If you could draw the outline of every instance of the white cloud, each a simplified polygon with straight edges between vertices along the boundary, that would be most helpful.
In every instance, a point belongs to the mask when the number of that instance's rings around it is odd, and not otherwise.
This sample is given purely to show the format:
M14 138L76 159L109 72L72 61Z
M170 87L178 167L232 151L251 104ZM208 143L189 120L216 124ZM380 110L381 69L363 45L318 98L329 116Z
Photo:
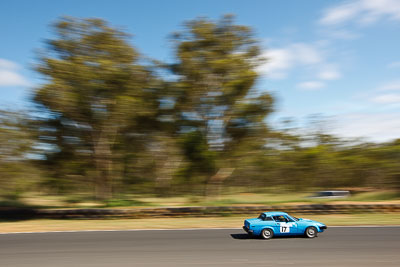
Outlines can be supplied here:
M370 24L379 20L387 18L387 19L400 21L400 1L396 0L355 0L348 2L343 2L326 10L320 20L320 24L329 26L342 24L350 22L354 22L365 25L366 24Z
M351 19L352 19L359 14L360 10L359 4L357 2L359 1L353 1L355 2L347 3L343 3L337 6L333 7L330 8L325 11L323 16L320 20L320 23L324 25L330 25L335 24L342 23Z
M292 52L295 57L296 61L300 64L302 64L307 65L320 63L323 59L323 56L321 51L317 48L315 46L303 43L296 43L298 44L293 44L291 47Z
M18 65L15 63L11 61L5 59L1 59L0 57L0 69L18 69Z
M376 103L383 104L389 104L400 103L400 94L382 94L384 95L379 95L372 98L372 101Z
M353 138L360 137L365 137L373 141L381 142L388 141L395 139L400 137L400 113L377 113L373 114L365 113L350 113L348 114L339 115L335 117L336 124L336 129L332 130L333 133L343 137Z
M389 64L388 63L388 68L399 68L400 66L400 61L395 61L397 62L393 62Z
M259 67L259 71L264 74L268 75L271 78L280 79L285 78L287 74L287 70L293 67L293 59L291 51L288 49L272 49L263 53L263 56L268 59L266 63Z
M324 81L340 79L341 75L336 65L329 63L326 59L326 55L323 48L327 45L320 42L315 44L299 43L294 43L281 48L277 48L266 50L263 54L263 56L268 59L266 63L259 67L259 72L269 78L274 79L285 79L291 71L307 76L311 81L298 82L297 87L304 90L316 90L325 87Z
M0 86L29 86L29 83L24 77L17 73L12 71L6 70L1 70L0 68Z
M323 80L335 80L340 78L341 77L341 73L334 67L330 66L331 67L326 67L321 71L319 72L318 77Z
M3 59L0 59L0 87L3 86L29 86L30 84L24 77L17 72L18 68L19 68L18 64L15 63L11 61Z
M378 88L378 91L391 91L400 90L400 80L398 81L392 81L388 83L384 84Z
M259 71L270 78L277 79L282 79L286 77L289 71L293 68L297 66L309 66L318 64L324 62L324 57L323 53L317 46L309 44L303 43L295 43L282 48L269 49L264 52L263 56L267 58L267 62L259 67Z
M308 82L303 82L298 84L298 87L305 90L316 90L324 87L326 85L322 82L318 81L306 81Z
M330 38L340 39L345 40L354 40L359 38L361 34L353 32L346 29L335 29L337 30L330 29L328 33Z
M394 80L396 81L392 81L385 83L371 91L366 93L367 98L366 99L370 102L383 105L383 107L394 107L398 106L399 103L400 105L400 80ZM395 104L394 106L392 105Z

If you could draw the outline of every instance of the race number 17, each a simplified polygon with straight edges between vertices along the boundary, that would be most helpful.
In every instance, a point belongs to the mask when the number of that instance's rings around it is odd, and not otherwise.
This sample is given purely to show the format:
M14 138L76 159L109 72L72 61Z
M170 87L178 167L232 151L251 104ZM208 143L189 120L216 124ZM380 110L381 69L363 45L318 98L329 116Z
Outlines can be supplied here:
M286 226L281 226L280 228L280 232L283 233L289 233L290 231L290 227Z

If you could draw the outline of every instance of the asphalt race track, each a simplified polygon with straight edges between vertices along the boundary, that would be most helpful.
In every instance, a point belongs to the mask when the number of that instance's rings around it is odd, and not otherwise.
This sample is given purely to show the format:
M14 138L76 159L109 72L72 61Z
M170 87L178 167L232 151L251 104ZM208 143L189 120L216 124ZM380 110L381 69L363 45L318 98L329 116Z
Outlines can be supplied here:
M283 266L287 265L312 266L400 266L400 227L351 227L347 228L329 228L316 239L298 238L276 238L271 240L249 239L241 229L207 230L130 231L43 233L11 234L0 235L0 266L141 266Z

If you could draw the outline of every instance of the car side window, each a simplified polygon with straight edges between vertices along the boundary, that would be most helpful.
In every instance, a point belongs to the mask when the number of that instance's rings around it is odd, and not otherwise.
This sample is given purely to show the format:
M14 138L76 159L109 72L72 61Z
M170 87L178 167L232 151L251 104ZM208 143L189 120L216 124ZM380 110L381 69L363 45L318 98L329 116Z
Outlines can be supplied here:
M266 221L273 221L272 217L268 216L263 220Z
M286 222L294 222L294 220L287 216L283 216L286 218Z
M280 215L281 216L273 216L274 220L277 222L286 222L286 220L284 216Z

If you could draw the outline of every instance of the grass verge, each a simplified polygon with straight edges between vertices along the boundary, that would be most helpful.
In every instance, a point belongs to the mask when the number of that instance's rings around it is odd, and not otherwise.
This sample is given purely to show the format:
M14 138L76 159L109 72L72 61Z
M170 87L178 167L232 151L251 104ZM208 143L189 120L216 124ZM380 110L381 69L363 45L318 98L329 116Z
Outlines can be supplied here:
M115 198L105 202L94 201L92 197L86 195L56 196L50 196L30 194L21 197L17 200L0 200L0 207L21 207L19 206L42 208L117 208L121 207L125 208L130 207L177 207L200 206L252 205L285 205L308 204L396 204L400 204L400 196L398 192L386 190L377 190L372 192L354 193L351 197L337 199L321 198L308 198L312 193L302 192L297 192L263 193L236 193L230 192L217 197L186 196L166 197L159 197L148 195L133 195L115 196Z
M247 216L218 217L210 218L172 218L150 219L123 219L83 220L32 220L8 222L0 222L0 233L15 232L33 232L56 231L69 231L92 230L116 230L139 229L171 229L194 228L238 228L242 227L244 218L255 217L255 214ZM292 214L298 217L306 218L316 220L325 223L329 226L356 225L400 225L400 213L392 214L368 214L310 215Z

